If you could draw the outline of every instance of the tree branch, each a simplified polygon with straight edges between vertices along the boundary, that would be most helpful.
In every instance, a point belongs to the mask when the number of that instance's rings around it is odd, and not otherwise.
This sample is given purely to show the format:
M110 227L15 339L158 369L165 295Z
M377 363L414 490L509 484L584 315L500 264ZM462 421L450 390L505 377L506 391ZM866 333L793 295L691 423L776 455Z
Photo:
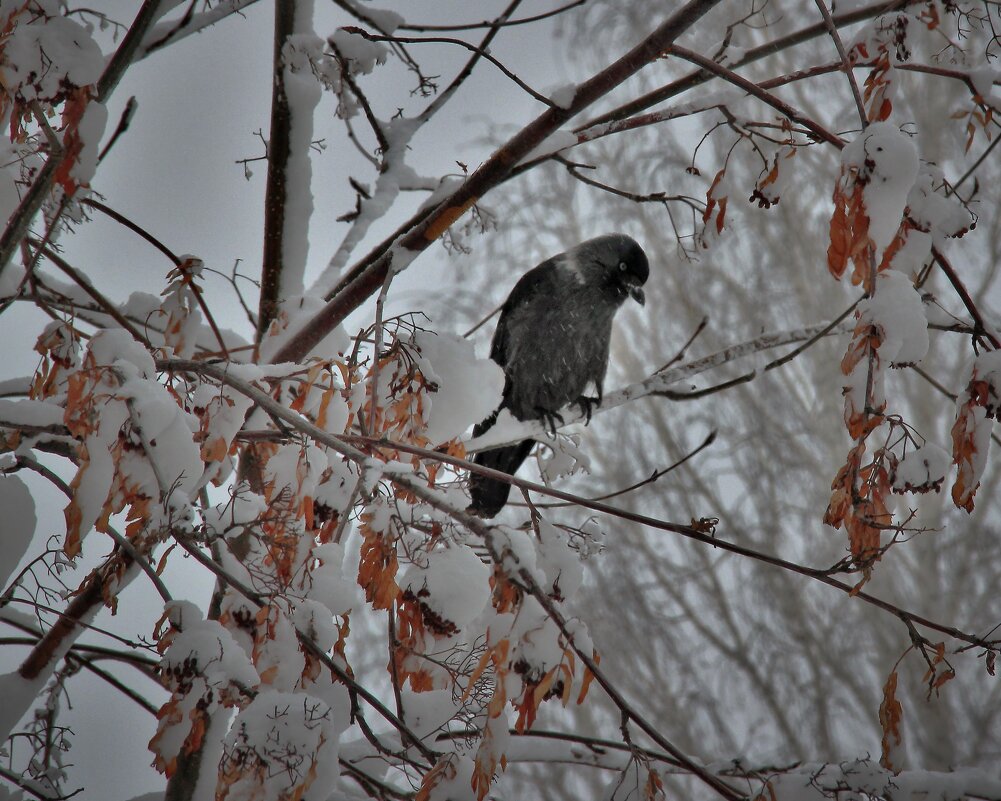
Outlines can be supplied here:
M302 358L331 330L381 286L390 268L401 270L434 241L484 194L499 184L519 162L565 122L592 104L660 55L678 37L714 6L720 0L690 0L642 42L604 70L578 86L575 96L567 108L550 108L523 129L497 151L454 192L432 210L419 213L393 234L346 274L328 297L328 304L289 340L274 358L275 362L296 361Z

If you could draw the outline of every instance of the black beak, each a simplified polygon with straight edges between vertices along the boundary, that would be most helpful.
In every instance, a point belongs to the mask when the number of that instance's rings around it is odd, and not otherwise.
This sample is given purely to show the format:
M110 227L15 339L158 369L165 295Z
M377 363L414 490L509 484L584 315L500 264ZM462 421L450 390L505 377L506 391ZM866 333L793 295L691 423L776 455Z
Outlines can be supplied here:
M629 294L639 305L644 306L645 304L645 295L641 287L637 286L633 286L628 289Z

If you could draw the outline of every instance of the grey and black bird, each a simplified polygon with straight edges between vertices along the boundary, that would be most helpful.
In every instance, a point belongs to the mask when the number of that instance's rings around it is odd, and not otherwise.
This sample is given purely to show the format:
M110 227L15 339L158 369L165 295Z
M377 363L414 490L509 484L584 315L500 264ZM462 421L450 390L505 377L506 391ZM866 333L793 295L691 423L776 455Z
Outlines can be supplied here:
M642 305L646 301L642 288L649 275L648 260L642 248L631 238L622 234L611 234L588 240L530 270L517 282L503 306L492 342L490 356L505 372L505 385L500 406L490 417L474 427L474 436L482 436L495 422L500 411L507 408L517 420L542 420L551 431L564 420L559 411L570 404L577 404L589 423L593 407L601 403L614 315L629 296ZM485 518L494 517L508 500L510 484L471 473L469 510ZM515 444L476 453L474 463L513 475L531 451L535 440L527 439ZM584 394L593 386L594 396Z

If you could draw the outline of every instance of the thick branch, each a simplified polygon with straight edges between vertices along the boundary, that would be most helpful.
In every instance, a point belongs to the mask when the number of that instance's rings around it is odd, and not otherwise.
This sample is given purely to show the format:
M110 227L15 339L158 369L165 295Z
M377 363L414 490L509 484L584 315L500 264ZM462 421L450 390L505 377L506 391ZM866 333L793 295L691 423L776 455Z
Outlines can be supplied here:
M265 203L263 260L258 318L255 342L259 344L266 330L276 315L281 292L281 280L284 263L283 257L285 224L285 215L288 209L287 196L287 169L290 156L290 140L291 112L285 86L285 72L283 50L287 40L294 32L296 1L275 3L275 22L273 52L273 72L270 129L267 150L267 173Z

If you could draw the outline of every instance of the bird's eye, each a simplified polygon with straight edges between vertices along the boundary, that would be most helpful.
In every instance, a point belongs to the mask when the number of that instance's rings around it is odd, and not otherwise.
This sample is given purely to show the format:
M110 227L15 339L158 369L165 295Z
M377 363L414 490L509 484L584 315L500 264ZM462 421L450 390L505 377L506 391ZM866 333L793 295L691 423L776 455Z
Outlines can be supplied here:
M618 264L618 268L620 272L625 272L628 268L627 264L623 261Z

